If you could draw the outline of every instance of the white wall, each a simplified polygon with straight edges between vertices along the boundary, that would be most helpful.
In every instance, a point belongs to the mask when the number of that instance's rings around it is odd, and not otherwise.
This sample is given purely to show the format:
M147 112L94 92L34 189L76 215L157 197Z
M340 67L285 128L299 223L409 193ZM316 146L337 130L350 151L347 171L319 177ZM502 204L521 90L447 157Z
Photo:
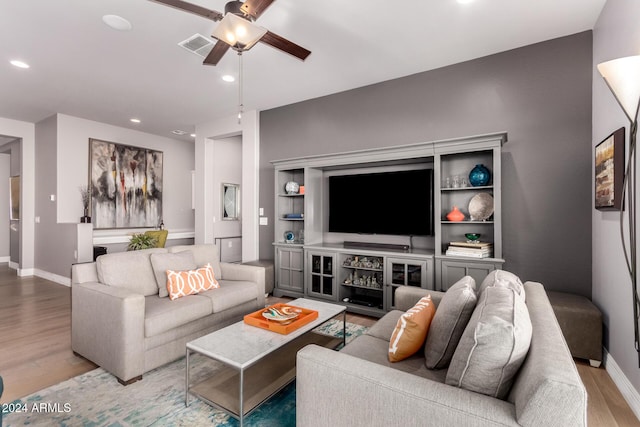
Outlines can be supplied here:
M21 181L21 218L19 230L21 244L20 245L20 258L18 272L19 275L32 275L34 271L34 205L35 183L35 124L4 118L0 118L0 135L11 136L21 139L21 163L20 167Z
M242 258L243 262L252 261L258 259L258 200L259 136L259 117L257 111L247 111L242 118L242 122L238 125L237 116L232 116L211 122L196 125L195 168L195 243L214 243L214 221L219 215L214 206L214 184L213 167L215 163L215 140L221 139L240 134L242 138L242 179L241 186L242 234L243 241Z
M636 413L640 415L640 402L637 395L640 390L640 370L638 366L638 354L634 347L634 325L631 284L621 247L619 232L619 212L603 212L593 209L592 214L593 254L593 285L592 296L594 303L603 311L605 331L605 346L611 358L607 363L607 369L610 373ZM621 57L640 54L640 27L637 20L640 15L640 2L633 0L608 0L595 26L593 38L593 115L592 142L594 146L619 127L625 126L628 146L629 122L596 69L596 64Z
M194 147L193 143L172 139L66 115L58 114L57 143L57 222L62 223L77 223L83 212L80 195L78 188L83 185L87 185L89 173L88 161L89 153L89 138L97 139L129 145L163 151L163 218L166 228L172 231L194 231L194 213L191 207L191 172L194 168Z

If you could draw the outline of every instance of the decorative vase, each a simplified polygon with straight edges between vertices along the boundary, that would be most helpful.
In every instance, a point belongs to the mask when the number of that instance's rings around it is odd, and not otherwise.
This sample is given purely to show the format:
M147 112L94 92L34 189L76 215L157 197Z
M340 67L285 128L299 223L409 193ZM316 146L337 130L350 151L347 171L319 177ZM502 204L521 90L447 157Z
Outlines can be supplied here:
M84 216L81 217L81 223L91 223L91 218L92 217L88 216L88 208L84 208Z
M459 210L457 206L454 206L452 210L446 215L446 217L449 221L456 222L462 221L465 219L465 215Z
M472 186L484 186L488 184L490 180L491 174L488 168L482 164L478 164L469 172L469 181Z

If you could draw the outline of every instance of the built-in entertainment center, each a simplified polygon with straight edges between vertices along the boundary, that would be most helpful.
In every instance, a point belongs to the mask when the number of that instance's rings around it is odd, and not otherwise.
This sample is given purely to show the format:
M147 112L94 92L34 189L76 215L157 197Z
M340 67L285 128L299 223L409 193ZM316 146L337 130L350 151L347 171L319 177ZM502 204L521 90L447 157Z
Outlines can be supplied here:
M274 241L276 282L273 295L322 299L345 304L350 311L379 316L394 308L394 291L399 286L413 286L443 291L467 274L481 281L490 271L502 267L501 148L507 137L506 132L478 136L275 161L275 237Z

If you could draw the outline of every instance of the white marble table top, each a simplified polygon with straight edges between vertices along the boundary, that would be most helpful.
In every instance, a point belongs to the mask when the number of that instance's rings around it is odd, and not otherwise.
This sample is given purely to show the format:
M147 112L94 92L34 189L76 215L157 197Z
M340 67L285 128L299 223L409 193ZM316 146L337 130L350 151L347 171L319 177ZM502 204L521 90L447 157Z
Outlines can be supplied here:
M281 334L244 323L243 320L187 343L188 349L204 355L239 369L245 369L270 353L325 322L346 310L345 306L301 298L289 302L286 304L318 311L318 318L286 335Z

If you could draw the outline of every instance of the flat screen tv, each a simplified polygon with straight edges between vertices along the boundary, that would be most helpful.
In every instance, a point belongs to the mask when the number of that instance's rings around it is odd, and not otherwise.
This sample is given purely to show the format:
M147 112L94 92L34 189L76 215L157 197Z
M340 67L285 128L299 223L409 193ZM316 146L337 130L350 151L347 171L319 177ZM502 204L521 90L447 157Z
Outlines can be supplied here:
M329 176L329 232L369 234L424 236L433 234L433 170L429 169L348 175Z

